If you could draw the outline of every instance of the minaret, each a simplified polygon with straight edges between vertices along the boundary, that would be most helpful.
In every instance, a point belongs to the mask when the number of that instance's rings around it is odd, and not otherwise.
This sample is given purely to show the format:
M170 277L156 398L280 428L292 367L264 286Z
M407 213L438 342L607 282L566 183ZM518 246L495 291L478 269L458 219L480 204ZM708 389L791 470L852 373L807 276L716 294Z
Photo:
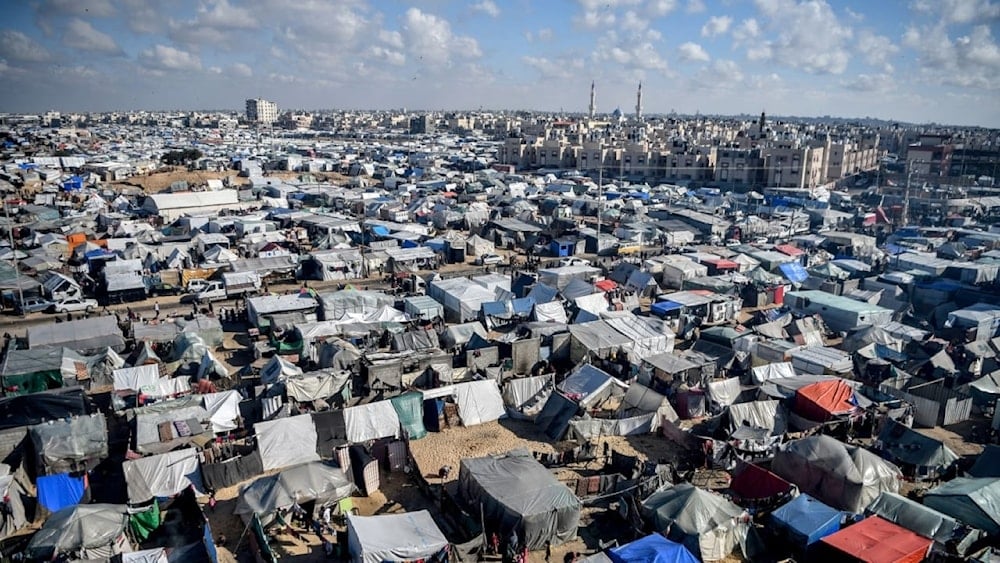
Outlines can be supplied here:
M766 116L764 111L762 111L759 124L759 128L761 136L763 136L764 131L766 123Z
M595 83L593 80L592 83L590 93L589 113L589 117L592 121L594 118L596 110L596 92Z
M636 107L635 106L636 113L636 120L641 122L642 118L642 85L640 80L638 85Z

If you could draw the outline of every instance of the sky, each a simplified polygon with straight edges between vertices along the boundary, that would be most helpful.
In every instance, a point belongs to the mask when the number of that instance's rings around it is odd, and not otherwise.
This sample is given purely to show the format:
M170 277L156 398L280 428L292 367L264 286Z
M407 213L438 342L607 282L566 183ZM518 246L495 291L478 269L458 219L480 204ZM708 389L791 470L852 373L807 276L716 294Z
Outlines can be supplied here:
M1000 0L245 0L0 0L0 112L241 109L246 98L263 97L277 102L281 109L369 109L452 110L505 109L586 112L591 81L596 83L598 112L634 112L636 86L642 81L644 113L755 114L884 118L891 120L1000 127Z

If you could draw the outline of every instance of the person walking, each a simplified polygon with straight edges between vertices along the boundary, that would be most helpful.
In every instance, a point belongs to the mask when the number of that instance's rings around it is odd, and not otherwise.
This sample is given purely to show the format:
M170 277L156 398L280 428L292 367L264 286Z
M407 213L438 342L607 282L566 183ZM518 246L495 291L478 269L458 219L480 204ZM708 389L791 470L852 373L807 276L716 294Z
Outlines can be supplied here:
M160 314L160 307L158 301L154 301L154 319L158 319Z

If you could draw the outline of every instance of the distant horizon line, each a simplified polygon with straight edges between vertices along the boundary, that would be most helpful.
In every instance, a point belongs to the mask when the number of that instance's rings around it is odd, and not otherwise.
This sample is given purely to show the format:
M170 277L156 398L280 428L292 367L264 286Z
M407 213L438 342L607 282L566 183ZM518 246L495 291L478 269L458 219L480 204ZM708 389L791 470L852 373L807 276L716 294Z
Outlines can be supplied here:
M436 109L397 107L380 109L368 108L287 108L279 110L279 115L290 112L320 113L469 113L526 113L548 115L559 115L588 117L589 111L579 111L516 109L481 108L477 109ZM967 125L943 123L934 121L917 122L870 116L862 117L850 117L831 115L796 115L768 114L764 111L768 119L795 121L811 121L878 122L911 126L932 126L950 128L997 130L1000 128L981 125ZM42 116L49 112L72 114L149 113L227 113L244 114L246 110L233 108L195 109L125 109L103 110L65 110L49 109L37 112L0 111L0 115L15 116L33 115ZM683 118L748 118L755 119L760 116L754 113L717 113L647 112L643 110L643 119L676 117ZM615 110L602 112L597 112L594 116L610 116ZM622 112L622 116L627 119L634 118L634 112ZM247 98L251 99L267 99L265 98Z

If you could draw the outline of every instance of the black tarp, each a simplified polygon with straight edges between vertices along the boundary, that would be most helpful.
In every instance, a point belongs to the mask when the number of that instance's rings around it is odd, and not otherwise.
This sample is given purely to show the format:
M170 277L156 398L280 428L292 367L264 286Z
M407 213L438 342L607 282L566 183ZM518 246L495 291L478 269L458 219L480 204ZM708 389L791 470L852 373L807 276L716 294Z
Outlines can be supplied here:
M558 392L553 392L536 418L535 423L549 438L555 441L561 440L566 433L571 419L577 414L579 407L575 402Z
M260 475L264 472L259 451L254 450L247 454L234 457L222 462L214 463L202 463L201 466L203 483L208 490L219 490Z
M335 448L347 444L347 439L346 428L343 411L339 410L333 411L314 412L312 415L317 434L317 454L324 459L331 459Z
M53 420L85 415L88 411L83 389L79 386L35 393L28 395L4 398L0 399L0 430L38 424L47 420Z

